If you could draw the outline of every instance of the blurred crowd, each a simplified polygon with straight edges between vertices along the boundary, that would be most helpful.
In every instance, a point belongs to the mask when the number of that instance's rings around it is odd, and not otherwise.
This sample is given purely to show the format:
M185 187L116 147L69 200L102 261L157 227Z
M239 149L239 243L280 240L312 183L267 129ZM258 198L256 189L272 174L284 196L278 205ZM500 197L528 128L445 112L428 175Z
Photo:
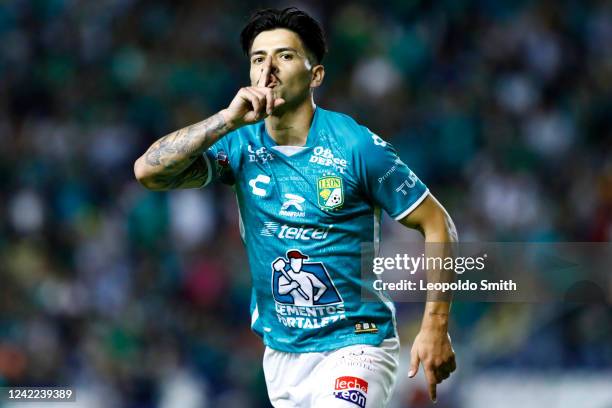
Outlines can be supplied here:
M80 401L88 407L268 407L261 367L262 343L249 329L250 276L238 232L237 209L231 190L223 186L163 193L146 191L133 178L132 163L154 140L174 130L203 119L227 105L239 87L248 82L248 61L239 50L239 28L261 2L105 0L11 0L0 4L0 226L0 385L72 384L80 388ZM323 23L329 43L324 86L314 94L321 107L346 113L394 144L406 162L450 212L464 241L609 241L612 236L612 3L604 1L396 1L379 3L361 1L266 3L274 7L299 6ZM526 369L608 368L612 367L612 318L609 306L571 308L565 305L506 305L466 303L454 305L453 326L457 350L472 367L510 367ZM405 349L415 332L423 305L400 305ZM399 240L414 236L387 220L384 239ZM421 389L395 398L426 407Z

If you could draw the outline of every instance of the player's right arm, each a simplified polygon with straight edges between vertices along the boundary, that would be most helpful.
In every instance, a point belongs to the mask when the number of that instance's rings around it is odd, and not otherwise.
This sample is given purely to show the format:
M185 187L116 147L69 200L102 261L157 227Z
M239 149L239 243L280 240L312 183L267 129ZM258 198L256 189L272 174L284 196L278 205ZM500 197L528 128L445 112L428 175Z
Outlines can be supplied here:
M231 130L223 113L219 112L205 120L169 134L155 141L143 155L137 159L134 165L134 172L137 180L145 187L152 190L166 190L176 188L190 188L202 186L207 178L209 170L202 153L223 136Z
M272 113L273 109L284 103L283 99L275 97L271 88L265 86L268 82L270 67L269 59L264 66L257 86L241 88L228 107L203 121L181 129L167 135L154 142L144 154L135 161L134 168L135 178L145 187L152 190L165 190L179 188L194 188L201 187L208 178L209 169L202 154L217 141L228 133L241 127L261 120Z

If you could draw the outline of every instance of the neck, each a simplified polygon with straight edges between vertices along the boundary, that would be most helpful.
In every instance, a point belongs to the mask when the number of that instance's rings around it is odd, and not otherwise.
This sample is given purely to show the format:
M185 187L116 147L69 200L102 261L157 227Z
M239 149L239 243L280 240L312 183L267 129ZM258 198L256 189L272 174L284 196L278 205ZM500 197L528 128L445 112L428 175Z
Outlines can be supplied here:
M294 109L282 110L279 114L270 116L265 119L266 131L278 145L304 146L306 142L314 113L315 105L311 96Z

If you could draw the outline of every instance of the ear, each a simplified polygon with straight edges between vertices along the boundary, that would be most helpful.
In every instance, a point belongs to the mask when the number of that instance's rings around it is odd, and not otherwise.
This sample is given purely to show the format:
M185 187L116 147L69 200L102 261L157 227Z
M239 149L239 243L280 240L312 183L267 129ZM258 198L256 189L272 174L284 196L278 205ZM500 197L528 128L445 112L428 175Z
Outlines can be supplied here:
M310 85L311 88L315 88L319 87L322 83L325 75L325 70L323 65L315 65L312 69L312 76L311 80Z

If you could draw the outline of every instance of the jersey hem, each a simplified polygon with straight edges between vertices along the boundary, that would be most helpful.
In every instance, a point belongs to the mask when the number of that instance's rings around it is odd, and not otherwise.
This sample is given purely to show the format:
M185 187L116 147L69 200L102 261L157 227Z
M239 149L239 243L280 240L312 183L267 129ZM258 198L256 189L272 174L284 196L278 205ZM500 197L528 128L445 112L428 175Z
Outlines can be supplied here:
M396 338L399 340L396 332L393 331L385 336L377 335L369 338L365 337L358 337L363 335L358 335L343 341L341 343L322 346L318 345L314 346L300 348L299 350L290 348L278 347L274 344L272 344L264 338L263 342L265 346L277 351L289 353L294 353L298 354L303 353L324 352L337 350L349 346L362 344L376 346L380 345L384 340Z
M409 208L405 210L397 216L393 218L398 221L405 217L406 216L410 213L426 198L429 193L429 189L427 188L424 192Z

